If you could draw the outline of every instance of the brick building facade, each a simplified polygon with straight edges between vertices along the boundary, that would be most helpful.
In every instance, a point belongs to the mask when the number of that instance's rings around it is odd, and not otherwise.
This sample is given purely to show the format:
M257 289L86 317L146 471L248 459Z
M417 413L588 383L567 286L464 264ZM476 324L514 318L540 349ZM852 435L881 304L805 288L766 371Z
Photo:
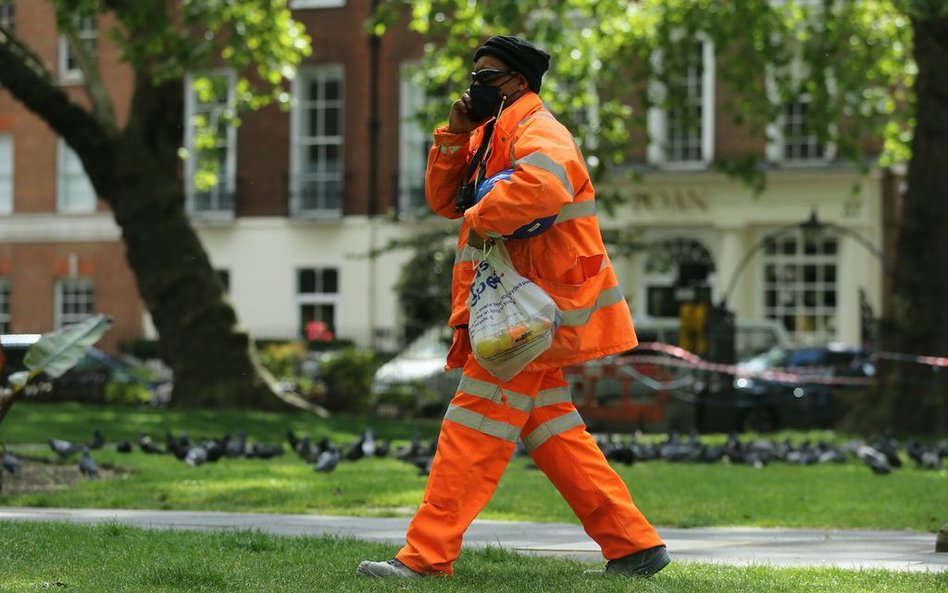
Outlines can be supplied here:
M405 65L421 58L423 41L404 27L392 27L376 46L363 30L373 2L369 0L290 0L296 16L314 39L313 51L288 89L294 100L289 113L273 107L243 116L240 128L221 139L222 168L218 186L208 191L188 190L188 206L204 245L223 279L242 323L259 338L297 338L308 320L324 321L337 336L384 348L400 347L403 321L392 289L409 254L395 251L375 260L363 257L370 250L445 222L394 215L422 205L421 188L428 131L415 129L409 115L420 95L401 74ZM698 269L697 286L716 301L725 296L741 318L775 318L799 342L861 341L860 290L879 311L882 279L877 261L843 236L812 238L795 231L740 268L744 256L769 235L805 219L816 209L821 218L882 245L882 185L878 173L864 178L818 146L806 128L805 105L790 106L778 130L782 145L768 145L764 137L736 127L718 107L728 99L726 89L714 83L714 49L705 45L687 77L706 118L695 134L677 127L675 113L649 113L650 135L663 141L649 146L640 132L629 140L632 165L646 172L645 182L632 184L619 174L600 185L630 198L614 215L599 214L602 227L631 230L654 248L615 263L636 317L663 317L675 314L684 271ZM87 195L82 172L64 144L40 121L0 88L0 332L45 332L85 312L107 312L117 321L103 342L107 350L153 332L124 258L120 234L106 207ZM37 51L71 94L82 100L82 86L70 83L69 62L50 3L39 0L0 0L0 21ZM109 17L83 24L96 47L100 68L122 122L126 115L132 78L108 39ZM772 168L767 193L757 198L739 182L710 170L711 157L750 153L766 154ZM213 115L218 105L199 101L188 86L186 121L196 113ZM863 183L858 200L850 192L853 182Z

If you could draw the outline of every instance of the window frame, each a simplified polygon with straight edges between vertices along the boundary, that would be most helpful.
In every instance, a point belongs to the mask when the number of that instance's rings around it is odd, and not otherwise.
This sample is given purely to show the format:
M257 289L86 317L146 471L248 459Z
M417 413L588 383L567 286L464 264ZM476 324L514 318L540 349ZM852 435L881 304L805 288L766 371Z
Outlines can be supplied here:
M329 330L337 337L339 336L339 320L341 319L340 310L342 302L341 293L341 287L342 269L338 266L312 265L294 267L293 280L295 284L293 289L297 331L305 336L305 320L302 314L303 307L307 305L319 306L324 305L332 305L332 320L327 325ZM301 292L300 278L303 271L314 271L316 278L316 290L312 292ZM336 276L336 292L328 292L319 290L323 272L332 271Z
M288 210L291 217L322 219L338 219L344 217L346 190L346 155L345 68L342 63L326 63L300 69L292 85L293 106L290 119L290 178L288 186ZM304 111L310 109L311 103L314 109L338 108L338 133L334 135L304 135L302 127L306 117ZM314 146L335 146L338 150L338 170L332 171L304 172L305 155L308 149ZM316 183L333 181L334 175L338 184L337 205L330 207L324 206L330 196L316 196L317 207L303 207L303 190L309 178ZM310 82L321 80L322 85L334 75L338 88L338 96L331 100L322 99L310 100L307 95Z
M433 141L431 132L423 127L417 118L418 111L424 106L426 95L424 89L413 83L411 71L419 65L419 61L407 61L400 64L399 87L399 156L397 205L399 214L409 216L428 213L428 209L424 192L427 156Z
M61 82L69 84L82 83L84 79L81 67L70 67L70 62L74 60L72 50L65 36L60 33L58 40L59 73ZM76 19L75 26L77 39L81 43L92 41L96 46L90 57L93 61L98 59L99 23L98 15L78 15ZM94 28L85 26L94 22Z
M0 0L0 25L6 27L11 33L16 34L16 4L11 0Z
M649 163L668 170L698 170L707 168L714 159L715 139L715 82L716 78L714 45L706 35L698 35L696 40L702 44L701 110L702 109L700 134L701 148L701 159L674 161L669 159L668 134L669 115L667 108L657 106L664 102L667 91L666 86L654 78L648 82L648 92L652 105L647 112L647 127L649 140L646 152ZM653 67L657 72L662 70L663 55L662 51L656 51L651 58Z
M783 125L782 130L784 135L782 150L784 160L793 161L823 159L825 152L825 145L819 141L818 135L810 130L809 108L811 101L809 95L803 94L798 99L785 104ZM791 127L797 128L794 133L789 132Z
M92 278L80 276L56 278L54 287L55 291L54 298L55 303L54 314L54 327L58 329L70 324L79 322L94 314L95 294L95 285ZM87 290L88 296L88 313L64 313L64 307L66 303L66 288L77 288Z
M648 317L663 318L659 311L654 310L652 295L666 292L672 294L672 300L678 303L673 317L679 317L678 309L682 301L688 300L677 293L680 288L677 284L682 265L696 263L707 265L708 274L703 284L690 287L696 295L705 293L712 295L716 288L716 265L713 251L705 237L676 233L649 241L649 247L645 250L642 265L640 288L641 301L639 307Z
M198 115L207 115L212 118L219 118L222 111L233 108L235 98L237 78L235 71L228 69L214 69L200 74L188 73L185 78L185 144L188 156L185 162L185 182L186 208L190 217L205 220L232 220L235 216L236 189L237 129L232 125L227 125L226 138L223 143L226 153L223 162L224 170L217 171L217 184L209 190L213 208L197 208L198 194L194 178L197 171L197 150L194 145L195 139L195 127L192 119ZM199 109L198 99L192 87L196 78L227 78L227 96L224 103L204 103L200 106L212 105L206 110ZM223 146L219 135L217 148ZM213 127L218 122L211 122Z
M231 295L232 277L230 268L216 268L215 271L223 291L225 295Z
M345 7L347 3L346 0L290 0L289 7L292 10L331 8Z
M10 279L0 275L0 333L11 333L10 326L12 319L11 312L11 294L12 292Z
M838 320L840 312L840 272L842 243L839 238L830 234L822 234L813 240L818 246L816 253L807 253L807 234L802 228L782 234L774 240L773 254L766 245L760 256L760 310L764 319L772 319L783 326L793 342L803 345L812 345L836 341L840 328L838 322L827 331L826 320ZM795 277L789 281L777 279L772 282L768 276L768 265L773 265L776 279L782 267L791 266ZM781 290L791 292L794 302L790 305L768 304L768 290L774 290L775 298L779 301ZM795 244L794 252L790 254L782 253L781 246L788 240L793 240ZM814 329L799 329L800 319L813 319ZM808 282L805 271L806 266L814 266L814 278ZM806 305L806 294L808 290L813 291L814 305ZM833 305L827 305L823 300L827 292L833 292ZM825 267L833 267L833 281L827 281ZM784 323L784 317L794 316L793 330ZM833 243L833 253L827 253L825 246L829 242Z
M822 145L822 156L806 158L786 158L786 110L790 104L804 103L809 104L811 97L808 93L799 93L789 104L781 98L776 87L774 68L769 66L766 77L766 87L768 96L771 102L780 106L780 114L775 120L768 123L766 127L767 142L766 147L766 157L769 162L786 167L808 167L826 165L836 158L836 146L834 142L828 141ZM790 63L790 75L792 83L797 84L807 76L801 61L797 59ZM828 83L828 91L831 96L836 94L836 86L834 78L829 78ZM830 124L827 136L832 137L835 133L836 128L835 124ZM816 133L812 132L808 135L815 139Z
M56 199L57 213L64 214L87 214L96 212L98 196L78 156L63 139L59 138L57 145L57 178ZM92 198L89 204L83 202L78 206L67 204L67 179L75 179L79 173L65 170L68 159L74 159L81 173L81 180L87 185ZM80 186L77 190L84 190Z
M14 209L15 145L14 135L7 133L0 133L0 215L8 215L13 213Z

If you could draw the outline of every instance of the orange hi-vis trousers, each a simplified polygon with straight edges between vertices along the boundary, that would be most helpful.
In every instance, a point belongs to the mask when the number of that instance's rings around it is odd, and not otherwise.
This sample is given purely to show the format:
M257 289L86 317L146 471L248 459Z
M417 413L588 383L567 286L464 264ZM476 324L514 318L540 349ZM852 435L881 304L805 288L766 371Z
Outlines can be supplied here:
M472 355L465 366L458 390L445 415L422 503L408 528L405 545L397 554L397 559L411 569L424 574L452 574L452 564L459 556L464 532L490 499L514 451L517 439L521 439L536 465L551 480L581 521L587 534L599 544L606 559L613 559L663 544L659 535L634 504L625 484L610 466L572 403L569 388L561 369L521 373L508 382L501 382L478 365Z

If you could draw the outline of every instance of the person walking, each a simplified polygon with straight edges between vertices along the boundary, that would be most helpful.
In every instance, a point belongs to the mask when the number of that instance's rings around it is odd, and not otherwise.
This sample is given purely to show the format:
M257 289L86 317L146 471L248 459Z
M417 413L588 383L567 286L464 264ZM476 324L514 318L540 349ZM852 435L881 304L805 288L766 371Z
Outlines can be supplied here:
M356 574L369 577L414 577L453 574L453 564L459 556L464 532L488 502L512 456L518 439L571 507L608 562L600 573L649 577L671 562L663 540L635 505L624 482L610 466L572 403L562 367L633 349L637 343L630 312L601 238L590 176L571 134L543 105L538 94L551 57L526 40L509 36L493 36L475 51L471 87L451 105L448 125L436 129L426 171L426 198L433 211L449 219L462 218L452 282L452 311L448 322L455 330L445 369L464 368L460 384L443 419L436 452L422 502L408 528L405 546L389 561L362 561ZM501 381L480 366L473 355L467 330L469 313L466 302L485 241L504 241L515 269L550 294L563 315L550 348L509 381ZM495 181L487 194L477 191L486 179Z

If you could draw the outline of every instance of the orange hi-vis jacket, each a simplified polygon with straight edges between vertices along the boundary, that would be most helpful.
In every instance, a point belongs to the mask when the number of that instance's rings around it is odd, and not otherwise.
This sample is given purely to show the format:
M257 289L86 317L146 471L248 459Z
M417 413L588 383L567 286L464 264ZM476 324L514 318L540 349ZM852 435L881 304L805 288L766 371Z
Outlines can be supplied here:
M594 190L584 160L569 131L544 107L537 93L529 92L503 110L495 126L486 163L486 178L511 167L514 171L509 182L497 183L481 201L465 211L457 245L452 283L452 311L448 325L458 329L445 368L463 367L471 350L466 330L470 314L466 305L476 262L481 259L481 250L468 245L468 235L475 229L483 236L502 237L537 219L555 216L555 222L547 231L526 239L505 240L515 270L550 294L562 312L562 321L551 348L525 368L531 371L565 366L628 350L638 345L630 313L602 240L596 213ZM481 142L486 126L481 126L470 134L452 134L444 127L435 130L426 173L426 198L433 211L451 220L463 216L455 208L455 192L465 181L468 165Z

